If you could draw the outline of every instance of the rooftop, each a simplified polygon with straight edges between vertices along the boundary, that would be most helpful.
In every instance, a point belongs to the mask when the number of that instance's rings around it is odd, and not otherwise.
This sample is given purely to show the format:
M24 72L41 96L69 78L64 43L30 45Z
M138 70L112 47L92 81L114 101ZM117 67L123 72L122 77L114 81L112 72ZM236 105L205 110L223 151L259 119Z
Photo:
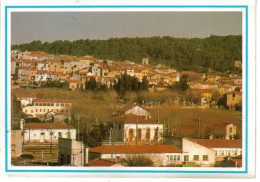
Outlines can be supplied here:
M189 140L206 147L211 148L242 148L242 140L240 139L234 139L236 140L228 139L189 139Z
M155 120L145 116L139 116L132 114L125 114L125 115L114 118L115 122L117 123L132 124L136 124L138 121L138 124L161 124L159 123Z
M176 146L170 145L114 145L113 148L113 153L118 153L116 154L123 153L133 154L138 153L136 154L145 153L181 153L183 152L175 147ZM103 145L103 146L92 148L89 149L90 152L97 153L103 153L101 154L111 153L111 146L109 145Z
M69 126L67 124L61 123L25 123L25 127L23 128L28 129L52 129L50 128L55 129L67 129Z

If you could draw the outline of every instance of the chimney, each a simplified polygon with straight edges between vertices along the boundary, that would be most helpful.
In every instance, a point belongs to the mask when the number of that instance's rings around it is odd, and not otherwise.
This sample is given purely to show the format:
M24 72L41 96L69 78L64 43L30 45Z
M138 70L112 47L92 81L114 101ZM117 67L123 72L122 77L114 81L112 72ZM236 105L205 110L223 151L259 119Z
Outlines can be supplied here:
M23 130L24 128L24 121L25 123L24 119L21 119L20 122L20 129Z

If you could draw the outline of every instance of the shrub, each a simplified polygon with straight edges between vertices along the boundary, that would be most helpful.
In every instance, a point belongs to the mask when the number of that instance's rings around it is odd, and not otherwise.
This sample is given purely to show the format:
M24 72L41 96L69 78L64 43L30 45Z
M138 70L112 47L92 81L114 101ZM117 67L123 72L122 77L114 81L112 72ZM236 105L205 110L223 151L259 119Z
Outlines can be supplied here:
M131 155L127 155L126 158L126 165L129 166L153 166L154 163L153 162L151 158L152 157L148 155L138 154L135 154Z

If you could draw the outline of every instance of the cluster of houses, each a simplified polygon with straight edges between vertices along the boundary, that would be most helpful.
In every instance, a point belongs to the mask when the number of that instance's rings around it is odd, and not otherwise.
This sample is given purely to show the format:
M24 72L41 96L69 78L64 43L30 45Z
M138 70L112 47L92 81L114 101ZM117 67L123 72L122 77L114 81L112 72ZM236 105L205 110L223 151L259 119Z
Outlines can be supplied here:
M174 167L194 165L204 167L213 167L219 162L230 159L236 167L241 167L242 156L243 154L242 140L233 138L236 134L236 126L232 124L226 126L226 134L225 139L204 139L182 138L181 145L165 145L163 139L163 124L157 120L152 118L150 113L146 109L134 104L126 108L123 113L115 115L107 123L107 129L110 135L108 143L104 142L101 146L90 148L76 137L78 132L76 128L71 127L68 123L63 122L37 123L25 123L23 118L20 121L20 128L11 131L11 153L12 157L18 157L22 155L24 145L37 144L38 146L45 145L57 145L57 165L62 166L79 166L122 167L127 166L126 160L129 156L140 155L148 156L153 162L153 166L165 166ZM35 98L32 102L31 106L26 106L23 108L24 114L29 115L36 114L41 115L40 109L45 109L45 111L53 109L54 112L65 112L65 108L69 109L70 105L69 101L51 99L47 100L39 99ZM26 107L29 107L25 113ZM33 105L36 108L31 108ZM28 110L33 109L33 112Z
M212 101L212 97L216 91L223 95L224 103L228 108L233 108L242 101L242 76L238 75L230 75L226 77L210 74L190 72L191 71L178 72L177 70L167 66L161 65L154 66L149 64L148 58L143 58L141 64L138 64L132 61L127 60L123 62L117 61L97 59L91 56L78 57L65 55L57 56L38 51L24 52L17 50L13 50L11 54L11 72L12 82L21 86L35 85L39 86L43 83L49 81L58 81L62 83L67 82L71 90L80 89L85 89L85 84L92 76L96 81L105 85L109 88L114 85L122 74L126 74L137 78L139 82L142 82L143 78L146 77L148 81L150 91L160 91L164 90L178 82L183 75L188 75L188 84L190 88L198 91L201 95L201 100L200 102L202 106L208 106ZM242 63L239 59L234 62L234 67L242 68Z

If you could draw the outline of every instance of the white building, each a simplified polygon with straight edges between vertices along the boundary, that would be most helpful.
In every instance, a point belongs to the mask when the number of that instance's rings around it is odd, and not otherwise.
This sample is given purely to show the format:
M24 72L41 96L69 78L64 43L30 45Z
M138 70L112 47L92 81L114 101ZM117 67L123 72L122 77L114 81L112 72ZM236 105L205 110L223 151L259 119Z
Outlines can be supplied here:
M216 151L214 151L214 150L199 144L195 142L190 139L183 138L182 145L183 155L183 159L182 159L184 163L188 164L192 163L196 164L200 166L207 167L213 167L215 164L215 157Z
M220 161L224 159L226 157L237 157L242 156L242 140L238 140L216 139L185 139L184 137L182 147L183 151L184 161L189 162L195 163L201 166L213 166L215 165L215 161ZM188 156L185 160L185 155Z
M157 122L157 121L150 118L146 116L139 116L132 114L126 114L113 119L115 121L108 125L110 129L113 128L114 135L114 139L116 139L116 141L122 141L132 143L130 142L149 143L157 143L162 141L163 131L163 124Z
M98 158L103 159L116 159L125 158L130 155L132 155L141 154L150 156L154 163L154 166L181 166L182 162L181 160L182 158L182 151L176 148L175 146L171 145L113 145L113 149L111 145L105 145L98 147L89 149L89 158L88 156L89 161L91 161Z
M22 109L23 112L28 115L33 115L31 116L35 117L38 115L42 115L50 112L61 113L67 112L70 110L71 106L71 102L70 100L60 99L34 99L33 105L24 107Z
M49 69L49 63L46 61L41 61L43 62L38 62L37 65L37 70L44 70L48 71Z
M23 139L25 143L50 143L48 142L58 143L58 139L61 138L65 138L76 139L76 129L70 127L66 124L60 123L25 123L25 125L23 119L20 126L22 131L23 129L24 131Z
M48 71L46 70L37 70L36 74L35 75L35 82L46 82L48 77Z
M235 125L231 124L230 124L226 126L226 132L225 139L230 139L234 137L237 133L237 127Z
M29 96L19 96L20 94L17 96L16 95L17 100L21 101L21 106L23 107L28 105L32 105L33 104L33 100L37 97Z

